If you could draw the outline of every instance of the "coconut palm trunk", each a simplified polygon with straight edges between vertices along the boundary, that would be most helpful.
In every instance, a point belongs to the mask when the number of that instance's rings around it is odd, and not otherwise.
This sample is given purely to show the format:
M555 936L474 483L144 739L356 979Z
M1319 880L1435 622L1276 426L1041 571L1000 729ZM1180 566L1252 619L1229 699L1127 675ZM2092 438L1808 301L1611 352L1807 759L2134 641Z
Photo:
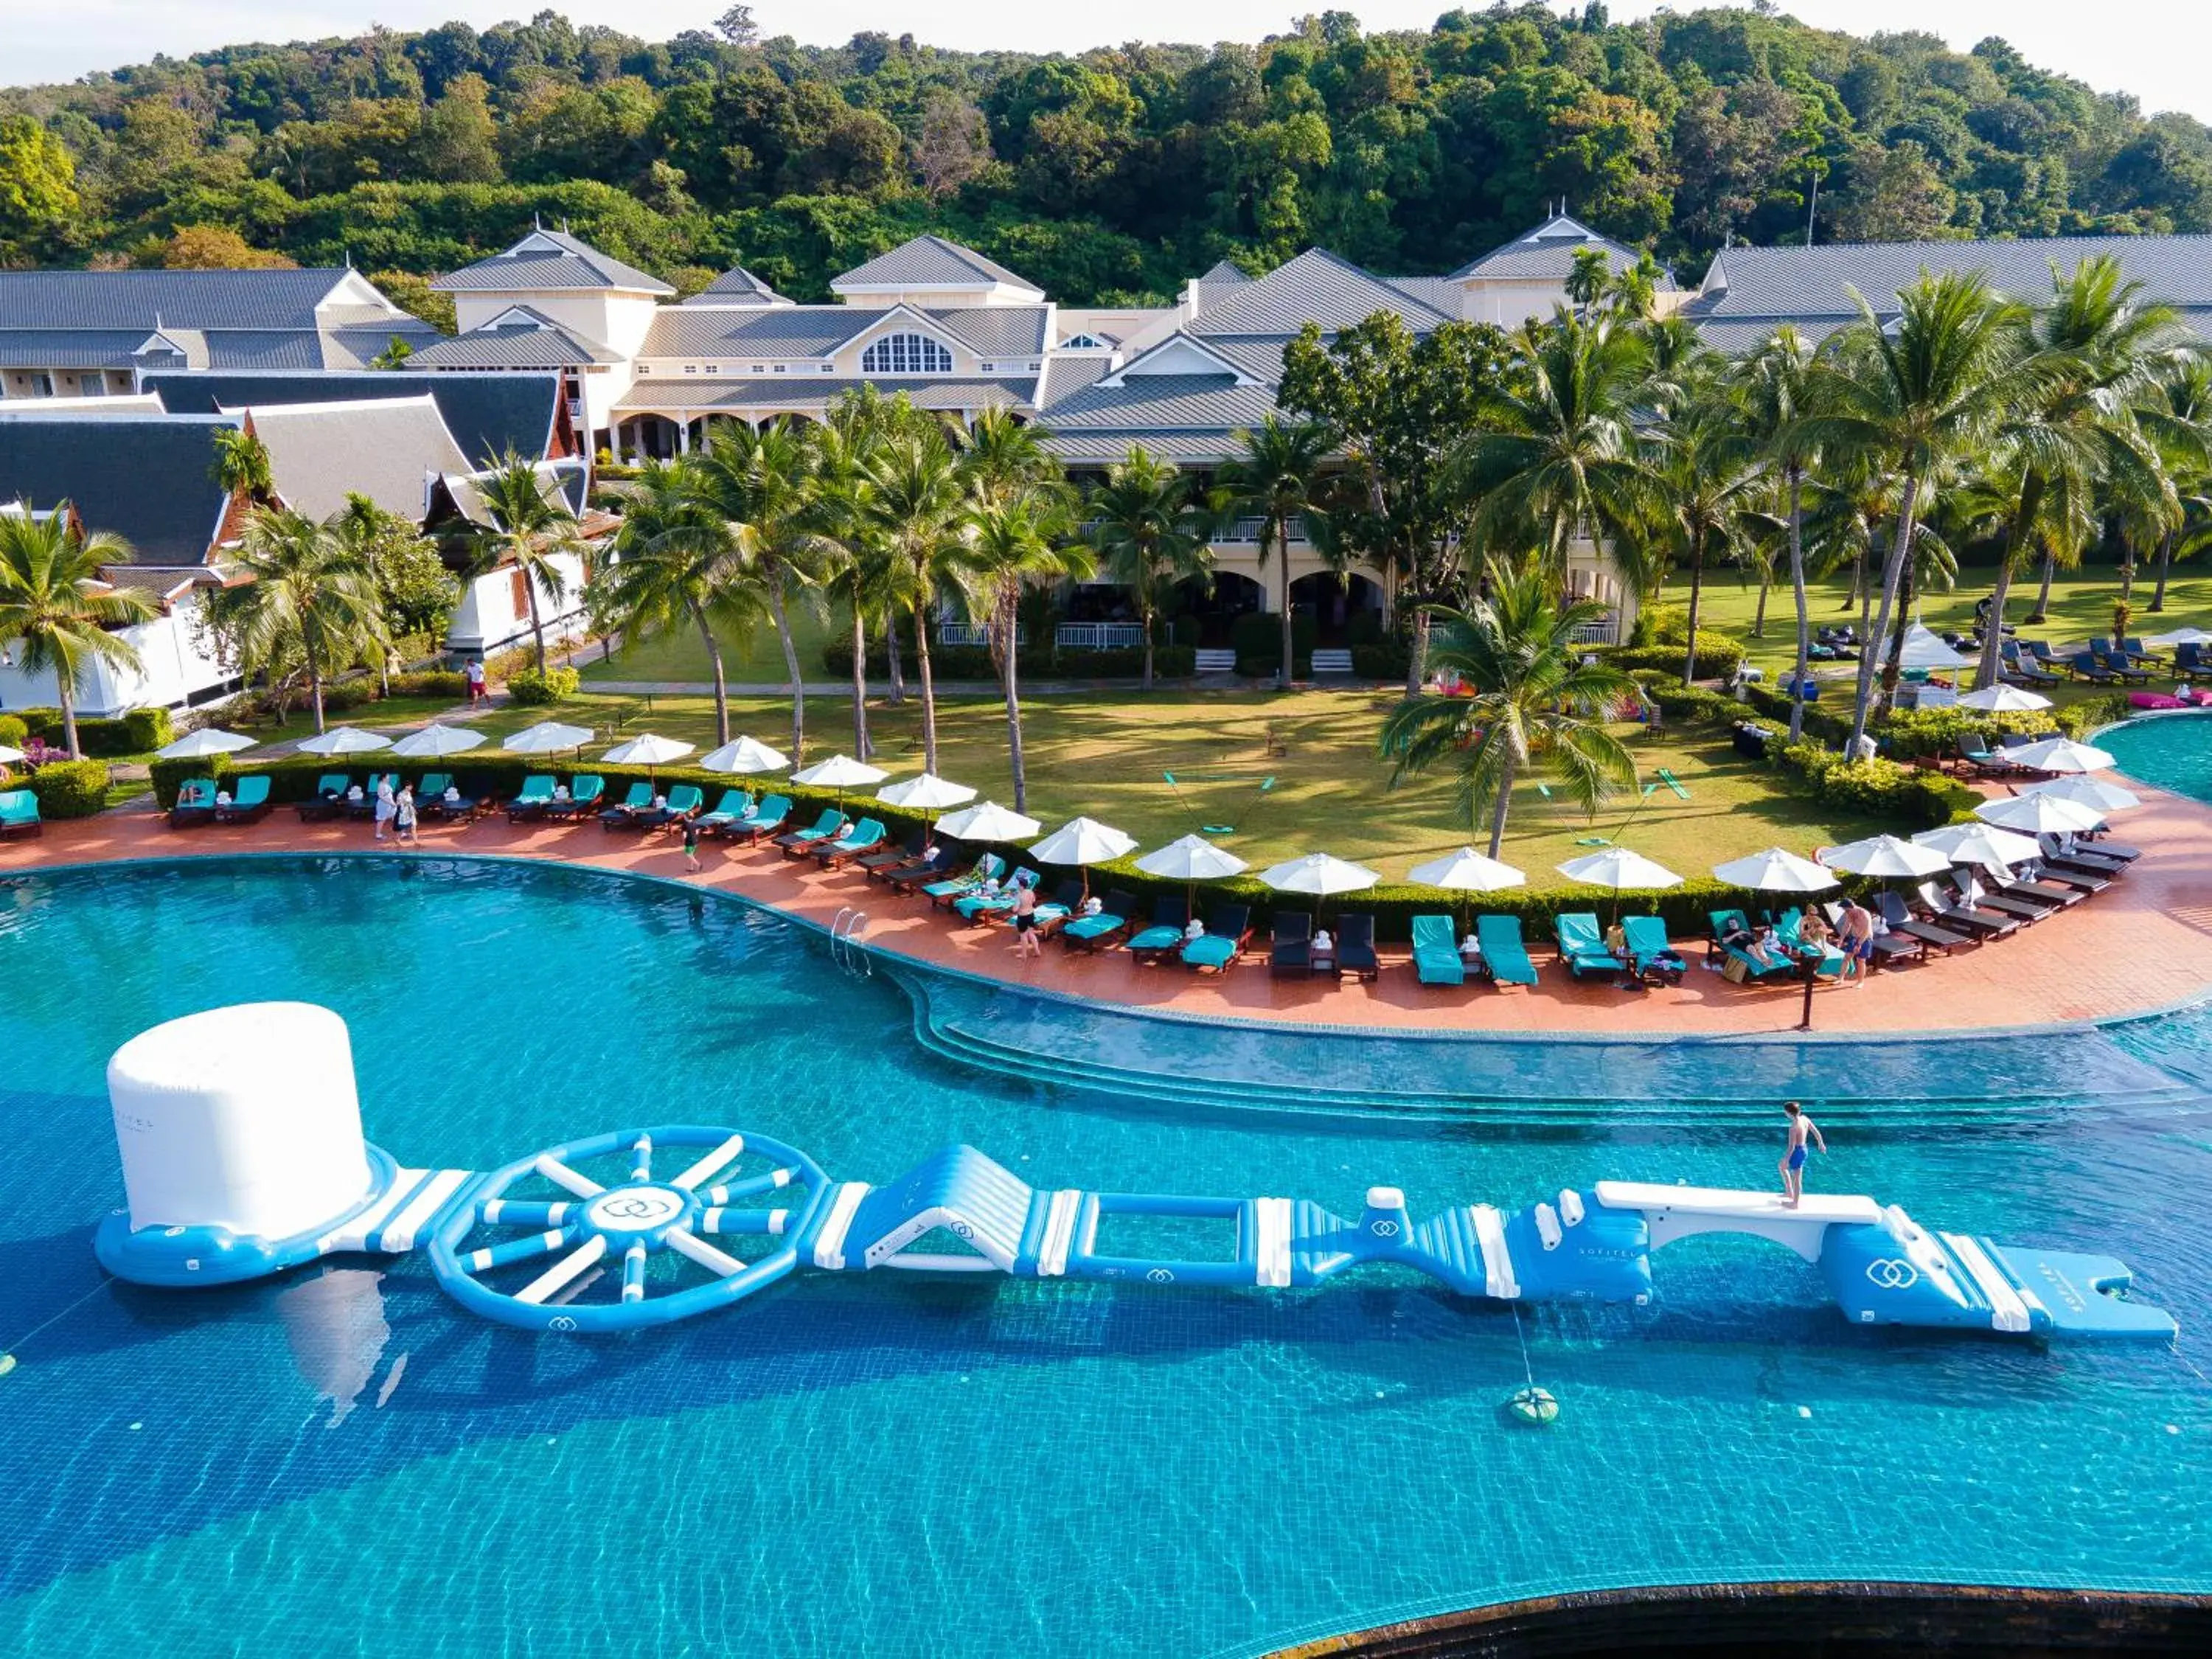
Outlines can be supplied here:
M1148 597L1139 601L1139 616L1143 635L1143 653L1141 689L1148 692L1155 688L1155 640L1156 613Z
M2039 624L2046 622L2057 566L2056 554L2047 550L2042 566L2040 586L2034 609L2025 619L2028 623Z
M1007 737L1015 811L1026 811L1026 777L1018 680L1018 654L1016 644L1016 630L1018 625L1013 595L1010 594L1000 601L1000 635L1002 643L1000 670L1007 724Z
M1289 563L1287 524L1273 520L1267 528L1273 535L1281 568L1280 663L1278 684L1279 689L1288 690L1292 684L1294 635L1291 594L1291 580ZM1262 553L1264 558L1267 544L1263 540Z
M865 617L857 590L853 596L851 629L853 659L851 674L854 755L862 762L871 758L872 748L866 714L866 645Z
M723 652L703 608L695 600L690 603L692 617L709 661L712 676L717 747L728 743L731 738L727 684Z
M317 646L317 630L310 624L301 629L303 649L308 678L313 721L316 733L320 736L326 730L322 678ZM73 726L70 743L74 757L76 750Z
M1503 768L1498 782L1496 799L1492 805L1487 855L1493 859L1499 857L1506 826L1516 769L1510 758Z
M543 678L548 671L548 658L536 581L526 564L523 568L524 582L528 610L534 641L536 665L538 674Z
M1408 661L1405 693L1408 698L1419 696L1425 683L1425 663L1431 623L1430 615L1425 606L1417 606L1409 640Z
M1809 671L1811 633L1803 553L1802 470L1793 465L1788 471L1790 497L1790 563L1796 626L1796 649L1789 739L1793 744L1802 739L1806 684Z
M921 720L924 751L924 769L935 774L939 763L933 678L926 621L919 604L915 606L917 668L921 704Z
M1705 535L1701 528L1691 535L1690 588L1687 611L1687 641L1683 677L1685 686L1693 684L1696 678L1698 623L1701 611L1702 575L1705 548Z
M2169 530L2161 536L2157 578L2154 596L2148 608L2149 612L2154 614L2163 612L2170 572L2175 533Z
M1900 582L1897 607L1888 631L1884 650L1877 710L1893 707L1902 673L1901 658L1904 642L1911 624L1917 592L1917 571L1911 561L1908 561Z
M768 601L778 633L792 696L792 760L794 767L803 761L805 736L805 689L799 659L780 584L770 584L768 593Z
M1884 559L1879 616L1868 644L1887 638L1893 613L1897 607L1898 592L1914 536L1920 483L1918 477L1910 475L1905 479L1894 541ZM1853 727L1847 753L1855 753L1864 736L1873 709L1875 657L1863 647L1856 690ZM1893 687L1894 684L1885 666L1885 681Z
M884 634L885 641L889 684L888 704L894 707L902 706L907 698L901 645L897 635L896 607L886 605Z

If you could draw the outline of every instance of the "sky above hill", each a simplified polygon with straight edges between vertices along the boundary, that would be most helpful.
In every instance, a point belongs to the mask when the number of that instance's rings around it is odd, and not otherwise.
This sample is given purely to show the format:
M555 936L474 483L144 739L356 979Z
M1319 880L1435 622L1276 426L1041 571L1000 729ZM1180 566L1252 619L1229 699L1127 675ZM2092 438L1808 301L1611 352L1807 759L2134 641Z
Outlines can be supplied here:
M91 71L239 42L304 39L359 33L372 22L412 30L459 17L481 27L552 4L578 23L596 22L657 38L708 25L729 0L73 0L58 9L50 0L0 0L0 81L12 85L69 80ZM1783 8L1808 23L1863 33L1896 29L1933 29L1963 50L1990 33L2002 34L2033 62L2138 99L2147 112L2178 108L2212 122L2212 80L2202 70L2212 41L2212 4L2202 0L1794 0ZM1073 50L1118 40L1253 40L1285 27L1291 15L1325 9L1325 0L1122 0L1108 14L1081 7L1037 6L1033 0L809 0L802 6L763 0L754 8L763 31L830 45L871 29L959 49ZM1449 0L1335 0L1372 28L1426 27ZM1655 8L1635 0L1613 0L1615 19L1642 15ZM1693 0L1675 0L1676 10L1696 9Z

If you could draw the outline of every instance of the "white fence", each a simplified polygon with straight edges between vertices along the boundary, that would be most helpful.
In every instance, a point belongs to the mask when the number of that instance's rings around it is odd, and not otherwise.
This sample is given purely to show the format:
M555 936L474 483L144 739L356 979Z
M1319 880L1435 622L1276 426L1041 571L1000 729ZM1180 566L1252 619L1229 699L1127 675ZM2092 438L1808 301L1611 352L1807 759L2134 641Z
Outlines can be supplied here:
M1139 647L1144 641L1141 624L1116 623L1061 623L1056 629L1056 643L1060 648L1099 650Z

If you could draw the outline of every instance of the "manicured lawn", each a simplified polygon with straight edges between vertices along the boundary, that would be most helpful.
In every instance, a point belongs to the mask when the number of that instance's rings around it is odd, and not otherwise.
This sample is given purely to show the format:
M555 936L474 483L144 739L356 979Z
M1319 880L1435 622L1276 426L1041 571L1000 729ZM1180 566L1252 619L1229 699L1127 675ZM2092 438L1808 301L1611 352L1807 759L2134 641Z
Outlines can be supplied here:
M1334 692L1229 692L1174 696L1098 695L1037 701L1025 708L1030 813L1050 823L1082 812L1122 828L1149 848L1212 823L1235 827L1223 842L1257 867L1316 849L1370 864L1388 879L1402 880L1410 866L1480 837L1454 816L1449 778L1425 777L1394 791L1373 743L1386 698ZM1778 842L1802 851L1884 828L1869 820L1825 813L1813 802L1774 790L1770 777L1720 742L1674 733L1656 742L1624 727L1647 783L1664 766L1684 784L1686 801L1663 786L1610 804L1592 824L1528 785L1516 789L1504 856L1546 885L1556 864L1589 850L1580 839L1605 835L1687 876L1705 875L1715 863ZM712 705L706 698L586 695L554 709L502 709L472 724L501 735L547 715L626 736L647 730L707 745L713 742ZM994 700L964 699L940 702L941 772L1011 803L1003 707ZM897 778L921 769L918 703L870 711L878 762ZM840 698L810 699L810 759L850 747L850 705ZM735 700L733 727L782 748L789 735L789 704L782 697ZM1285 753L1267 753L1271 726Z
M580 670L586 684L604 680L709 683L712 678L703 644L693 630L657 635L628 646L602 662L595 647ZM786 684L787 674L780 641L772 624L756 629L750 637L722 641L726 676L733 684ZM822 661L822 647L834 624L803 605L791 612L790 619L803 678L817 684L834 678ZM836 623L841 637L848 623Z

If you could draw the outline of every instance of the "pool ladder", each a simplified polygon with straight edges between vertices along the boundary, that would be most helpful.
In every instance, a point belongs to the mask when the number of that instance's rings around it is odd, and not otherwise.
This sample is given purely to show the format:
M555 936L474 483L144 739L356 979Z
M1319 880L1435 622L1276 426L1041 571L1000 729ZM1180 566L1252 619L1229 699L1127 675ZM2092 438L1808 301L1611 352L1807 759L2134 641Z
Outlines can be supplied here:
M848 905L839 909L830 926L830 940L833 963L848 974L859 978L872 978L872 965L867 952L860 948L859 939L869 921L868 913Z

